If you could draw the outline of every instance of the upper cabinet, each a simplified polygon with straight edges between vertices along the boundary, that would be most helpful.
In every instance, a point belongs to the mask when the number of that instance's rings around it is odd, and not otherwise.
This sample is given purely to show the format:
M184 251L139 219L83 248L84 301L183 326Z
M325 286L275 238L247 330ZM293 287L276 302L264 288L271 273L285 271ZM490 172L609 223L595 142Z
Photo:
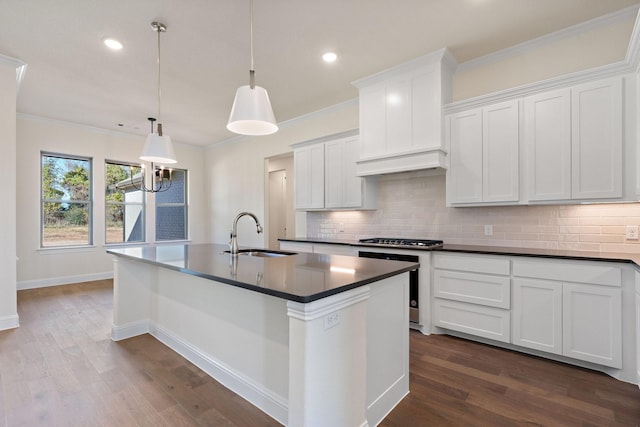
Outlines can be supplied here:
M623 102L621 77L604 80L526 97L524 101L524 141L527 152L529 193L528 201L619 199L623 197Z
M519 145L519 101L508 101L489 106L462 112L447 117L450 164L447 180L448 199L451 204L494 202L517 202L519 197L518 153Z
M356 175L356 161L358 157L359 137L355 130L293 145L294 153L294 165L295 209L301 210L374 209L376 200L375 183L370 179L361 178Z
M451 78L456 66L455 60L446 48L352 83L359 89L360 129L361 136L357 174L363 176L439 167L445 167L446 153L444 149L443 104L451 100Z
M635 160L637 149L634 112L636 108L635 93L635 79L625 75L537 93L510 100L453 112L446 117L447 137L450 158L447 176L447 204L453 206L596 202L637 201L636 188L638 164Z

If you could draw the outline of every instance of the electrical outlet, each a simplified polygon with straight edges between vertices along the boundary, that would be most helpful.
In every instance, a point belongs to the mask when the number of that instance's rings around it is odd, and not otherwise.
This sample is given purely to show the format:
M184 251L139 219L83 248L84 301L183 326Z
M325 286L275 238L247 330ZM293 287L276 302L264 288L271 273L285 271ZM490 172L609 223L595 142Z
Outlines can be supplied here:
M339 232L342 232L340 233L344 232L344 223L339 223Z
M491 225L485 225L484 228L484 235L487 236L492 236L493 234L493 226Z
M638 226L636 225L627 225L626 228L626 239L631 240L637 240L639 239L638 230Z
M341 313L339 312L336 312L329 314L324 317L324 329L326 330L331 328L337 325L341 322Z

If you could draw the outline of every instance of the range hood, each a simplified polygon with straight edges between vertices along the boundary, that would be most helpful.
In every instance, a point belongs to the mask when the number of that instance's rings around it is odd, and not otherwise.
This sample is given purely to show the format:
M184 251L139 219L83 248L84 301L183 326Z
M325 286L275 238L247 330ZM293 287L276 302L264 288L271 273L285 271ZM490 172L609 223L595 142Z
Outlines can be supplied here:
M445 140L443 113L443 105L451 101L451 82L457 63L446 47L437 51L351 83L359 89L360 125L361 142L360 156L357 162L357 176L364 176L447 167L447 154Z

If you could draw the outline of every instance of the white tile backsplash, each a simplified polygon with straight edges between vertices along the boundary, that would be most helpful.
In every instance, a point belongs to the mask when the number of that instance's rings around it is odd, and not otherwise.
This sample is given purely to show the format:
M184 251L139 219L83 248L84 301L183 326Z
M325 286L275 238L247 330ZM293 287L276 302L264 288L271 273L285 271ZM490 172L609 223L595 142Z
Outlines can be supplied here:
M640 241L625 239L626 225L640 225L640 203L618 204L523 206L460 208L449 208L445 206L445 175L432 176L423 172L409 172L378 177L378 209L374 211L307 212L307 237L347 241L370 237L396 237L441 239L450 244L472 244L498 246L636 253L640 252ZM493 236L484 236L484 225L493 225ZM342 222L344 231L339 231Z

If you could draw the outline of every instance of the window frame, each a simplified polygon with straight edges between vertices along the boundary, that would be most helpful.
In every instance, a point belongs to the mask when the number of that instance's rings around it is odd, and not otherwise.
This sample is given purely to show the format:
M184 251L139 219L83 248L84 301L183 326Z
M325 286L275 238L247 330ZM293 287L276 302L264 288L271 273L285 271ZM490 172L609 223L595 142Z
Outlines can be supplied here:
M146 243L147 229L146 231L147 223L147 199L146 194L142 193L142 202L133 202L129 203L125 202L115 202L107 200L107 186L106 182L107 172L107 165L109 164L113 165L139 168L144 173L144 168L142 163L129 162L106 159L104 161L104 182L105 186L104 201L104 240L105 246L136 245ZM142 236L141 240L128 242L109 242L107 229L108 225L108 212L109 206L122 206L126 207L128 205L142 207L141 215L142 221Z
M184 197L182 203L158 203L158 194L156 192L154 212L154 237L156 243L161 243L180 242L189 240L189 214L188 191L188 179L189 175L187 169L171 168L173 175L177 171L184 173L184 187L183 191ZM180 239L158 239L158 209L163 207L184 207L184 238Z
M94 200L93 159L92 157L45 151L40 151L39 160L40 182L40 195L39 193L40 204L39 208L40 212L40 250L75 248L88 248L94 246L94 220L93 216L94 208ZM89 200L62 199L44 199L43 177L43 161L45 157L65 160L86 161L88 164L88 174L89 188L88 190ZM44 210L45 203L55 203L78 204L87 205L87 229L87 243L62 244L45 245L45 208Z

